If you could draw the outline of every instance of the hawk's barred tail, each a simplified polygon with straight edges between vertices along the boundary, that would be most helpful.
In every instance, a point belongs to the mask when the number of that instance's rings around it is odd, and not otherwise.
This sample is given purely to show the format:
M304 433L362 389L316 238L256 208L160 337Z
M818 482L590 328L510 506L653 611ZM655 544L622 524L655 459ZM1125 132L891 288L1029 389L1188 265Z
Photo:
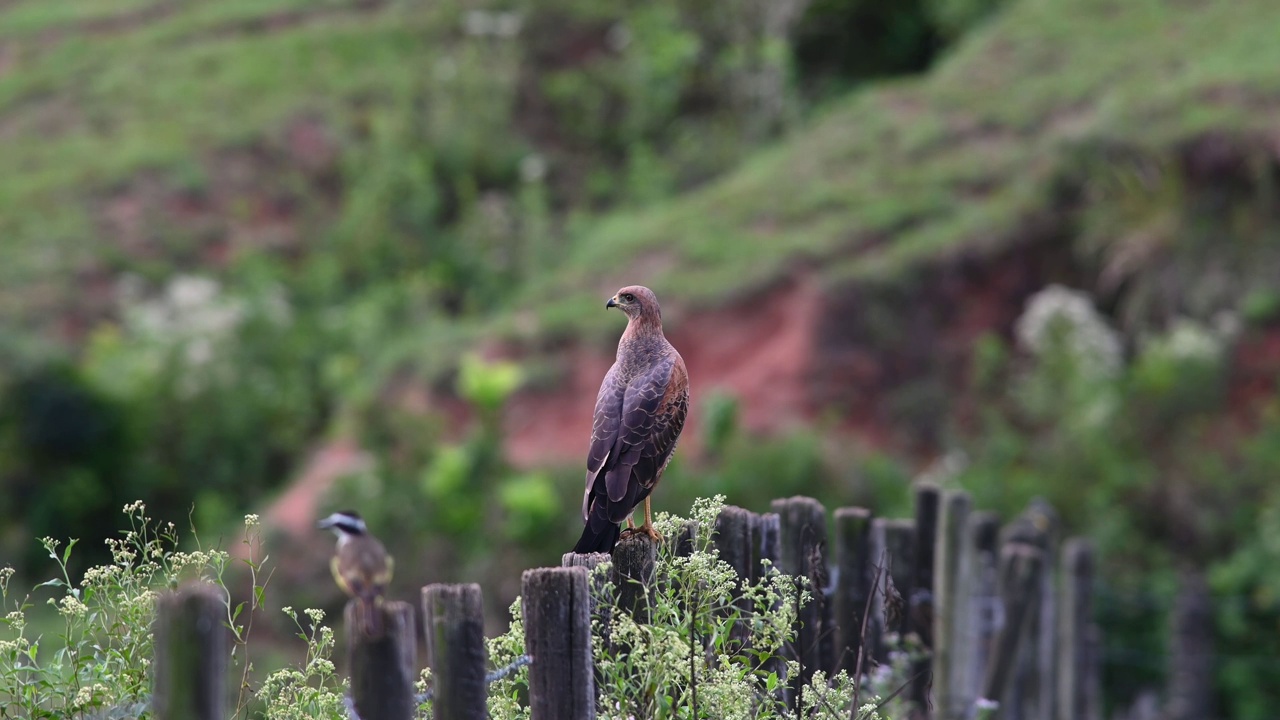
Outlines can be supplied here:
M598 532L593 531L591 522L587 522L582 534L574 548L573 552L581 554L598 552L611 553L622 531L618 523L606 522L604 527Z

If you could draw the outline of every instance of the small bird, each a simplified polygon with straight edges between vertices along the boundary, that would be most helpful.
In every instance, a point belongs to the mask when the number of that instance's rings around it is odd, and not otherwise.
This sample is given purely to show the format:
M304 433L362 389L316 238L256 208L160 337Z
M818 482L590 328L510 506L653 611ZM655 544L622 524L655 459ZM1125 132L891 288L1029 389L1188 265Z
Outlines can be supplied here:
M656 542L662 539L652 526L650 496L672 456L685 422L689 398L688 374L683 359L663 335L660 306L654 293L644 286L624 287L606 302L606 308L618 308L628 317L628 324L618 343L616 360L602 381L595 408L593 428L587 460L586 484L582 509L585 526L574 553L611 552L620 536L619 523L626 519L628 531L644 533ZM642 500L644 504L644 523L636 529L630 515Z
M386 551L382 543L367 531L365 522L356 511L345 510L334 513L317 523L319 528L332 530L338 538L335 553L330 563L330 568L336 583L346 594L356 600L360 630L368 637L380 637L383 633L381 608L383 597L394 570L394 560Z

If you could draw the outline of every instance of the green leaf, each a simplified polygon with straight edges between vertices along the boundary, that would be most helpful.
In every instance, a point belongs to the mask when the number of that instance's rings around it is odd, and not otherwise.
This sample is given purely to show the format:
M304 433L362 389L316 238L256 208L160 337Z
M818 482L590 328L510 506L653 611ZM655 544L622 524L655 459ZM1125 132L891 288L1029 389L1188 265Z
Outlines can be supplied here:
M242 601L236 607L233 612L232 617L233 624L241 613L246 603Z
M62 563L65 565L68 561L73 549L78 542L78 539L74 538L68 542L62 556Z

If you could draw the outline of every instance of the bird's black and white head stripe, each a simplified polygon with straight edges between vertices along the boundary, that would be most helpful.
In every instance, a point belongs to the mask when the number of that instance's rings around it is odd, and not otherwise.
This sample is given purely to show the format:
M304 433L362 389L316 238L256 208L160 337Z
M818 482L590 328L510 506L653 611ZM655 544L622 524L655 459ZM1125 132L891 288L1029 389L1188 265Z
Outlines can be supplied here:
M332 529L337 535L363 535L367 531L365 522L356 511L344 510L332 514L318 523L318 527Z

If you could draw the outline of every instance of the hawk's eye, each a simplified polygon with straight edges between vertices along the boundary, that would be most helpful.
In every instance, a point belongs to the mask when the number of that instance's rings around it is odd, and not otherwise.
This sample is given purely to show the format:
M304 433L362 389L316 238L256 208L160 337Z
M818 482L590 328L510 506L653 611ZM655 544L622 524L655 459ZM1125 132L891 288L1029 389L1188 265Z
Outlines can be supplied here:
M630 293L626 293L621 297L627 302L633 302L635 299L634 295Z

